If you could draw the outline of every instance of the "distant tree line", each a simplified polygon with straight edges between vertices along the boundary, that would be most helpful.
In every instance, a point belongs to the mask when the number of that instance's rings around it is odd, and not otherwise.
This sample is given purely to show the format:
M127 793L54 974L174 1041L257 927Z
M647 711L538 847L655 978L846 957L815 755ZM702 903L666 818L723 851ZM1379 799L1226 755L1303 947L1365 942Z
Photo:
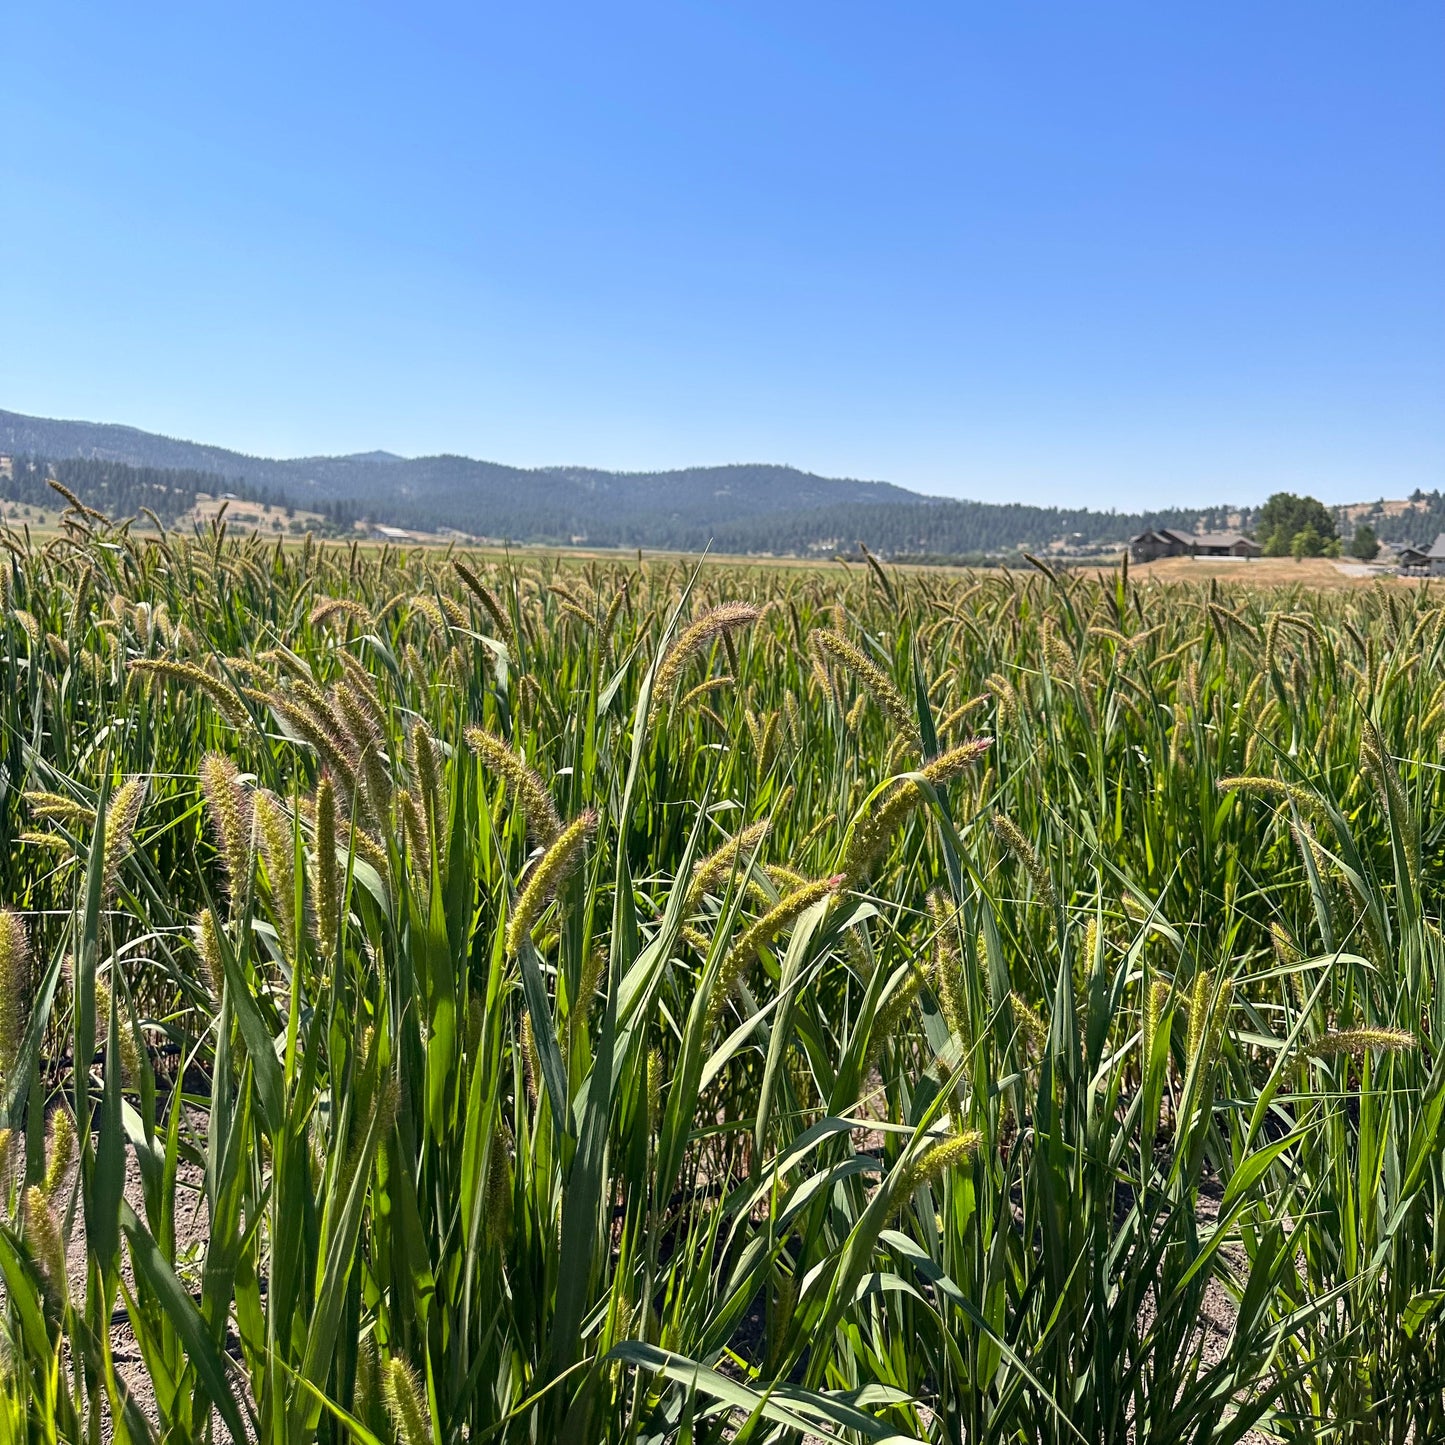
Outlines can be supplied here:
M484 537L524 542L760 554L828 556L853 550L860 541L882 557L913 561L976 561L1013 557L1061 541L1078 550L1113 548L1144 529L1220 530L1243 525L1272 556L1373 555L1379 540L1429 539L1445 528L1445 499L1417 494L1425 509L1389 518L1381 507L1348 533L1339 514L1312 498L1279 492L1254 513L1222 508L1178 508L1136 513L912 497L896 488L852 488L852 500L814 501L835 484L776 468L699 469L663 479L591 472L527 474L453 458L440 458L385 498L309 495L303 508L321 516L317 531L348 533L361 518L429 532L450 528ZM138 516L145 507L169 527L185 517L202 494L292 511L298 504L289 488L200 470L129 464L109 460L18 455L10 478L0 476L0 497L47 511L64 505L47 483L53 477L98 510L118 519ZM809 505L785 505L796 494Z
M1428 546L1438 534L1445 530L1445 497L1438 488L1429 492L1418 489L1410 495L1411 507L1403 512L1387 513L1385 499L1381 498L1358 520L1357 531L1366 528L1379 540L1395 543L1415 543Z
M254 487L201 471L137 466L107 460L72 458L54 460L25 455L13 457L10 477L0 476L0 497L44 511L64 509L64 501L49 484L53 478L90 506L117 520L138 516L147 508L169 527L194 508L198 495L220 496L230 492L240 500L266 506L284 507L288 501L267 486Z

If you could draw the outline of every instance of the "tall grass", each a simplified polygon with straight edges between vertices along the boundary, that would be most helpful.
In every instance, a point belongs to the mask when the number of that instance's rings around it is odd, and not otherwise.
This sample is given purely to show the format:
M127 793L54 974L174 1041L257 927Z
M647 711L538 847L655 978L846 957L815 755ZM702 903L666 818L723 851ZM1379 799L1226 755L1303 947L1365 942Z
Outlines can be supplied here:
M40 549L12 537L4 570L0 966L3 1334L0 1439L354 1441L1236 1441L1252 1430L1290 1442L1445 1439L1440 886L1445 610L1427 588L1319 592L1140 586L1124 577L752 569L269 544L225 534L143 541L93 515L70 514L67 536Z

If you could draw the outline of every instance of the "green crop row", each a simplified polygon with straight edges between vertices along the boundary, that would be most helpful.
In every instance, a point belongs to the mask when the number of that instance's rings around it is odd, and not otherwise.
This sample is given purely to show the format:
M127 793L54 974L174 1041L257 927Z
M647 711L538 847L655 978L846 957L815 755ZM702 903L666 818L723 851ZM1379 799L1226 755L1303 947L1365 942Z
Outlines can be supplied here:
M1422 1442L1445 1437L1445 1003L1440 999L1445 605L1396 583L1319 593L1135 584L1126 575L895 573L868 560L832 571L343 548L208 535L146 540L75 507L43 549L13 536L0 575L0 1441L721 1442Z

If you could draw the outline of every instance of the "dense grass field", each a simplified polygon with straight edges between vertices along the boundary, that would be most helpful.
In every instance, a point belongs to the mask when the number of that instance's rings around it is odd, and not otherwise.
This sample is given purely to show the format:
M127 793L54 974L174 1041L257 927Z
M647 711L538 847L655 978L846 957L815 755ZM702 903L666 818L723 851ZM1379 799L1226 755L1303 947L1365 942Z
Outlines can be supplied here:
M1436 987L1445 860L1445 593L1390 584L1323 593L1062 576L756 568L484 558L208 537L145 541L74 509L65 536L33 549L12 538L1 573L0 951L1 1441L793 1441L1067 1442L1394 1441L1445 1439L1445 1006Z

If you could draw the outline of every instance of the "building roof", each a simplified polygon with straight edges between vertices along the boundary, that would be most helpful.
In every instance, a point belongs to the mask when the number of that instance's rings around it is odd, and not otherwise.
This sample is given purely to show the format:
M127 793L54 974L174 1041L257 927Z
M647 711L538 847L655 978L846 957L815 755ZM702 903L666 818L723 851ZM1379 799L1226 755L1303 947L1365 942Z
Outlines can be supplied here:
M1135 543L1142 543L1154 539L1171 542L1187 548L1227 548L1243 542L1253 546L1259 545L1240 532L1228 532L1195 534L1178 529L1156 528L1145 531L1130 540ZM1441 541L1445 541L1444 533Z

